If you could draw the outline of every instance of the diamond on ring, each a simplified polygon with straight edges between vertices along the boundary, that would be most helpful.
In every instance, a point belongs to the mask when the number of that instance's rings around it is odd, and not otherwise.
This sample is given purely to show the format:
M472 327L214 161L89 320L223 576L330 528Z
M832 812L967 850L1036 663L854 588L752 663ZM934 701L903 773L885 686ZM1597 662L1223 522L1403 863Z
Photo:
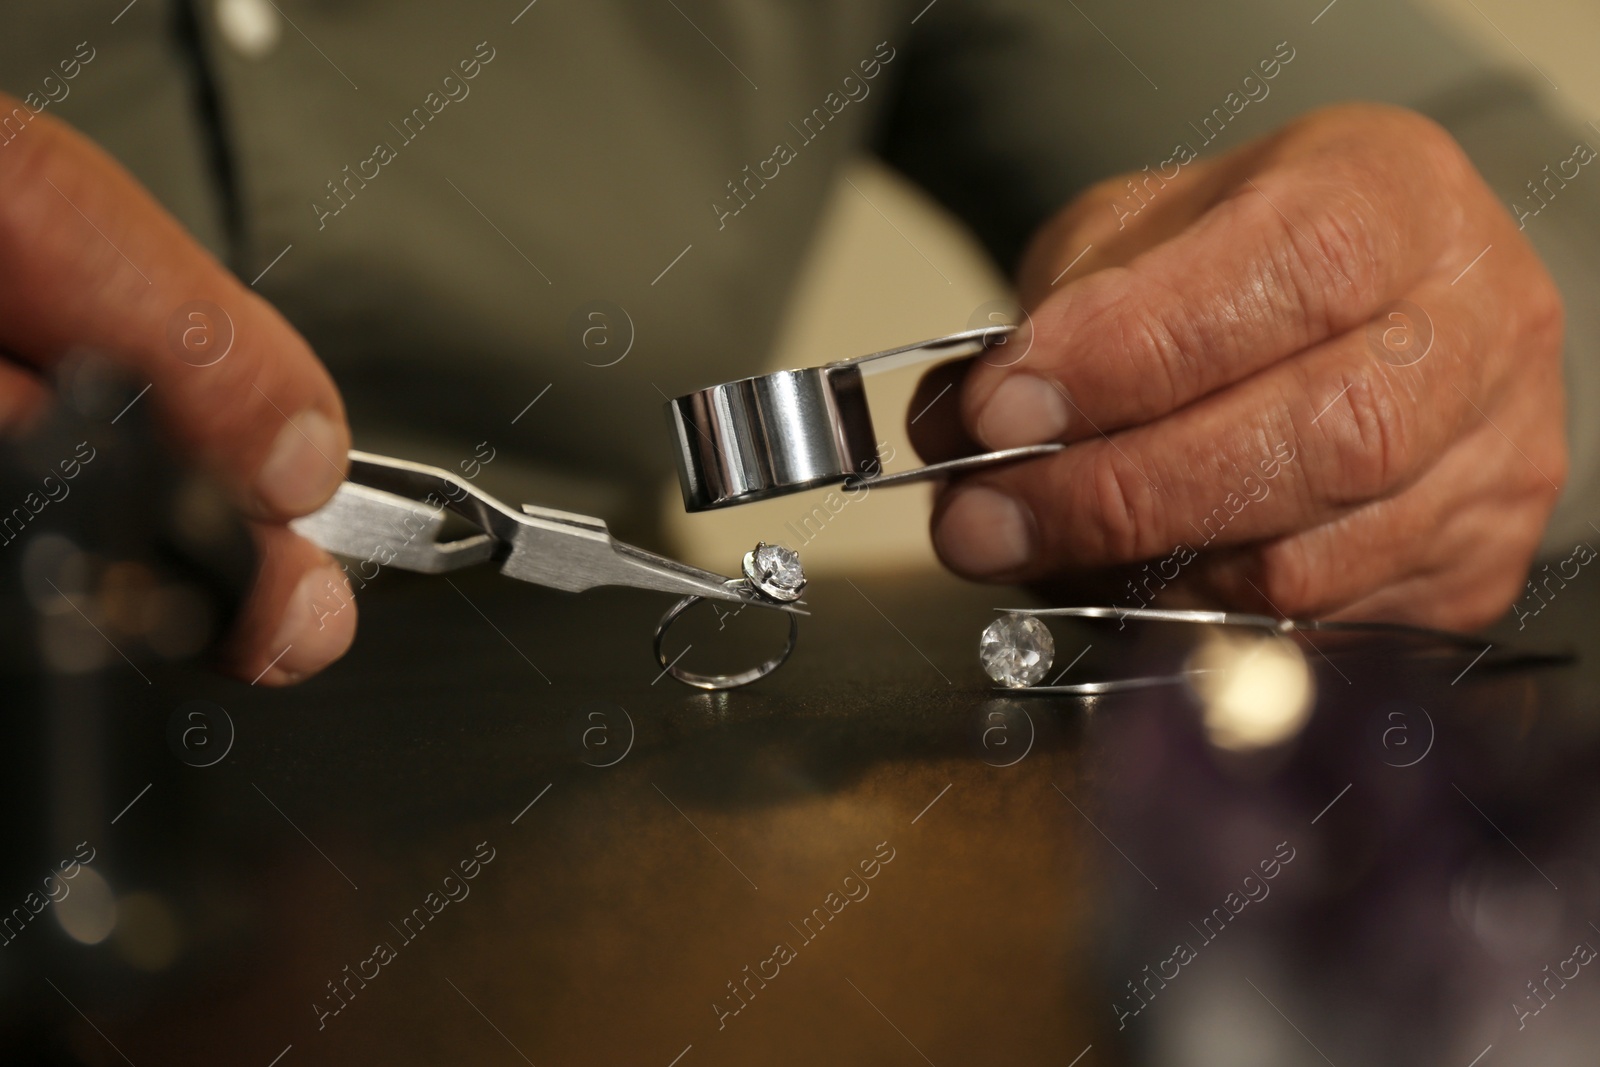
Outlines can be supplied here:
M782 546L760 543L743 557L743 579L728 579L724 588L736 595L747 604L770 608L797 601L806 586L806 579L798 555ZM797 609L788 609L788 640L782 652L753 668L732 674L700 674L680 666L677 658L669 660L663 648L663 639L670 626L686 611L703 599L701 595L689 595L678 601L661 619L654 633L654 652L663 672L690 686L711 691L733 689L763 678L783 664L794 649L798 632Z
M798 554L780 545L759 542L755 548L744 556L742 569L746 578L757 591L773 600L786 603L796 601L802 594L807 582Z

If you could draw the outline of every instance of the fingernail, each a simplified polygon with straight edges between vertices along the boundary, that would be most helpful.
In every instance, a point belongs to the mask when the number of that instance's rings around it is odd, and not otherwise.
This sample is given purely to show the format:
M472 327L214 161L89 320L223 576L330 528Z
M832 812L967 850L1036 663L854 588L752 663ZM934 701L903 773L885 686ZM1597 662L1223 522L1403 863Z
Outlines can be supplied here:
M276 658L257 680L260 684L273 685L292 684L320 671L345 653L353 641L356 628L356 609L350 583L340 568L330 565L310 572L303 577L285 606L283 620L266 654Z
M1064 434L1069 424L1069 412L1065 399L1056 386L1033 374L1017 373L1004 380L984 404L977 419L976 432L981 442L990 449L1003 449L1044 443L1056 440Z
M935 545L941 557L954 571L971 576L984 577L1014 571L1026 565L1033 556L1033 519L1021 502L1006 494L987 487L960 489L940 517L934 536Z
M335 423L319 411L308 409L294 416L281 428L256 478L256 492L269 511L298 515L315 509L328 498L342 479L342 437Z

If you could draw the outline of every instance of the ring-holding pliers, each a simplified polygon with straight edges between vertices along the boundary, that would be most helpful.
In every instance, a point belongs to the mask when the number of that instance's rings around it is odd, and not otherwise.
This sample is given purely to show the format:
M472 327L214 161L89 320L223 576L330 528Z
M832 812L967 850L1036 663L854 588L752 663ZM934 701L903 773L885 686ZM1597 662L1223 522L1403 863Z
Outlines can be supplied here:
M296 532L331 552L415 572L441 573L485 562L496 562L506 576L556 589L576 592L600 586L624 586L764 607L800 615L808 614L797 603L780 603L759 594L745 582L694 567L614 539L602 519L526 504L513 509L447 469L351 450L349 475L330 501L319 510L290 523ZM466 520L474 528L464 536L441 541L448 512Z

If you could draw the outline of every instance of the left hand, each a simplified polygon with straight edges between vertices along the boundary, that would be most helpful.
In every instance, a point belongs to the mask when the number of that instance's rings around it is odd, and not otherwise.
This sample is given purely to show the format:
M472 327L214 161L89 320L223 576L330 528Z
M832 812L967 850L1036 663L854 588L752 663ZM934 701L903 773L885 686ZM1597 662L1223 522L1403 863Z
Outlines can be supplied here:
M1421 115L1362 104L1318 111L1224 157L1191 162L1169 179L1150 170L1096 185L1041 229L1019 271L1019 287L1032 321L1005 348L975 363L961 390L961 415L967 431L989 449L1060 440L1071 446L1055 456L974 474L945 488L935 513L933 542L946 564L964 575L1002 581L1070 577L1153 560L1116 599L1133 607L1169 584L1191 584L1223 604L1290 615L1378 618L1470 629L1493 621L1518 594L1566 474L1561 299L1530 244L1448 134Z

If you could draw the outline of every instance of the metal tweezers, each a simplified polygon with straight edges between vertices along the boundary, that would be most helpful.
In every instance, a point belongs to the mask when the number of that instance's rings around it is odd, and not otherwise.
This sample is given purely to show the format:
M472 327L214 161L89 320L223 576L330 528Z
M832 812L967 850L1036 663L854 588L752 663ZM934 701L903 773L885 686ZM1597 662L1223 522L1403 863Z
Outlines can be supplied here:
M574 593L600 586L622 586L759 606L801 615L808 614L796 604L778 604L757 594L745 582L702 570L616 540L601 519L528 504L515 510L445 469L353 450L349 453L350 474L324 508L290 523L294 530L330 552L422 573L441 573L484 562L497 562L508 577ZM475 530L459 538L440 541L448 511L468 521Z
M1007 615L1062 617L1097 620L1141 621L1244 628L1287 636L1299 634L1331 665L1335 662L1306 635L1316 633L1382 636L1395 641L1384 648L1394 653L1401 639L1417 641L1425 654L1430 643L1439 649L1476 650L1485 641L1477 635L1409 624L1371 621L1299 620L1228 611L1086 606L1047 608L997 608ZM1190 668L1175 674L1141 676L1097 682L1020 687L997 686L995 691L1010 694L1095 696L1131 690L1181 684L1201 675L1218 672L1213 668ZM1569 648L1542 648L1501 642L1500 652L1485 665L1491 667L1534 666L1571 662L1577 654ZM1476 664L1497 645L1489 642L1471 663Z

